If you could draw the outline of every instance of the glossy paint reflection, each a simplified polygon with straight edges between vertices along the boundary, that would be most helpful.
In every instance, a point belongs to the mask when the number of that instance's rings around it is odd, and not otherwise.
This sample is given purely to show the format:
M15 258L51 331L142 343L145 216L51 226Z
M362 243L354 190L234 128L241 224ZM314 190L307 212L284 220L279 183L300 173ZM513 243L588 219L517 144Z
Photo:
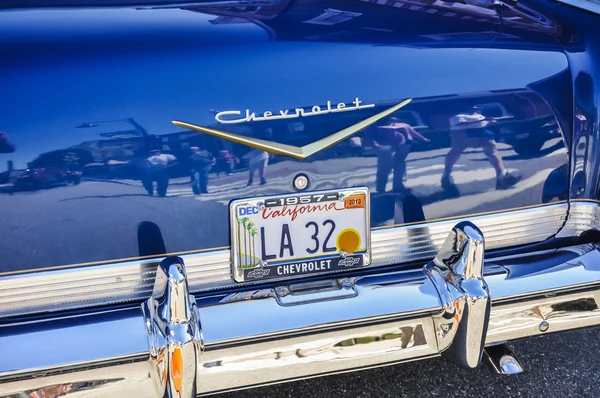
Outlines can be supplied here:
M25 391L19 394L9 395L6 397L11 398L20 398L24 397L35 398L55 398L67 396L73 396L77 393L94 390L102 389L106 384L118 382L124 380L122 379L117 379L97 380L81 382L65 383L49 385L39 389Z
M585 47L577 46L573 47L566 45L565 51L569 61L573 86L573 133L571 167L571 185L570 196L574 199L600 199L600 179L598 155L600 151L600 142L598 138L600 131L600 83L598 78L599 66L596 60L600 53L600 43L595 27L598 23L592 22L598 17L590 13L582 13L574 7L562 7L556 3L548 6L560 12L563 19L577 20L577 29L580 36L585 38Z
M412 2L386 6L364 2L353 3L297 1L251 10L190 6L182 9L165 6L128 9L26 10L0 14L0 49L5 56L0 82L8 94L0 98L1 161L6 165L0 176L1 229L10 231L11 239L0 241L5 260L0 272L139 257L138 225L155 224L162 234L166 253L185 252L229 246L228 203L234 199L294 192L293 177L301 173L309 177L309 191L364 185L371 190L373 228L550 203L568 198L568 133L552 98L571 96L571 82L560 77L569 71L567 60L554 38L570 34L568 28L524 5L503 8L471 3ZM172 119L298 147L327 136L408 98L413 102L388 117L302 162L171 125ZM270 120L268 112L327 109L327 102L351 104L357 98L376 107L313 116ZM233 124L218 123L218 112L248 109L267 119ZM36 31L30 31L33 22L42 20ZM114 20L109 32L105 19Z

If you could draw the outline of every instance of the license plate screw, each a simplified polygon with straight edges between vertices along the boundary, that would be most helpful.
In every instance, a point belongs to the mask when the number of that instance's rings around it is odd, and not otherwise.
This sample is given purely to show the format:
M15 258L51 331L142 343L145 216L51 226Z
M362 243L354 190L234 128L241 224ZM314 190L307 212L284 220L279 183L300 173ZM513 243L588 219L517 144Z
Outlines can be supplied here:
M341 286L345 289L351 289L353 286L353 282L349 279L343 279L341 282Z
M346 199L346 195L343 193L339 193L338 196L338 200L340 201L344 201Z
M303 190L307 188L308 186L308 178L307 176L303 174L298 174L294 179L294 188L298 190Z
M341 251L340 253L340 257L342 258L346 258L348 255L348 253L344 251Z
M262 261L261 264L262 267L267 267L268 265L269 264L265 261Z
M265 206L264 202L260 201L262 202L258 202L257 205L258 210L262 210L266 207Z

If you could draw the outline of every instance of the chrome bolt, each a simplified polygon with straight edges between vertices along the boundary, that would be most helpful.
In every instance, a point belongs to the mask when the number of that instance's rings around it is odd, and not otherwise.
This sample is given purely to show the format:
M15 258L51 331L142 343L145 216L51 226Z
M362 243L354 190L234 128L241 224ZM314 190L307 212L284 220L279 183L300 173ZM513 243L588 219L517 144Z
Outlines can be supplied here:
M346 258L348 255L348 253L344 251L341 251L340 253L340 257L342 258Z
M346 289L351 289L353 286L353 282L349 279L346 278L341 281L341 286Z
M307 188L309 183L308 178L308 177L302 174L298 174L294 179L293 184L295 189L299 190L303 190Z
M344 201L346 199L346 195L343 193L339 193L338 196L338 200L340 201Z
M268 265L269 264L265 261L262 261L260 265L263 267L267 267Z
M542 321L539 326L539 330L542 332L546 332L549 328L549 323L546 321Z
M277 288L276 286L276 291L279 296L285 296L289 294L289 289L286 287L282 286L278 286Z
M257 205L258 210L262 210L266 207L265 206L264 202L258 202Z

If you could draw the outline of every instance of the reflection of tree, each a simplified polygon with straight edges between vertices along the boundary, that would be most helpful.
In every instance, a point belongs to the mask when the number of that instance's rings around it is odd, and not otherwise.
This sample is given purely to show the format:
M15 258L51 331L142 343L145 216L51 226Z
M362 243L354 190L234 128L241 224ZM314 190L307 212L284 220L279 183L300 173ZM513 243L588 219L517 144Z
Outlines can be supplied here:
M15 152L16 148L15 145L10 142L9 142L7 133L1 132L0 133L0 153L10 153Z
M101 154L104 161L107 162L111 160L120 160L122 161L131 159L134 155L134 150L130 149L120 146L114 145L116 146L105 146L100 148Z
M44 153L38 156L32 163L36 167L44 167L52 165L59 166L69 166L73 167L75 166L82 167L85 165L94 161L92 154L87 150L76 148L71 149L57 150Z

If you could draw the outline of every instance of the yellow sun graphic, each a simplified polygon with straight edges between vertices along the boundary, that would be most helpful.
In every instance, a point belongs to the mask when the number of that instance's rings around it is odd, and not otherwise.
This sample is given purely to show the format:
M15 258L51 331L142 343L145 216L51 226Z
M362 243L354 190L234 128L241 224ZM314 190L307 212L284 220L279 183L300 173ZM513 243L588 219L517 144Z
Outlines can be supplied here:
M361 242L360 234L356 230L351 228L348 228L341 231L338 235L336 241L336 245L339 251L343 251L347 253L354 253L360 248Z

